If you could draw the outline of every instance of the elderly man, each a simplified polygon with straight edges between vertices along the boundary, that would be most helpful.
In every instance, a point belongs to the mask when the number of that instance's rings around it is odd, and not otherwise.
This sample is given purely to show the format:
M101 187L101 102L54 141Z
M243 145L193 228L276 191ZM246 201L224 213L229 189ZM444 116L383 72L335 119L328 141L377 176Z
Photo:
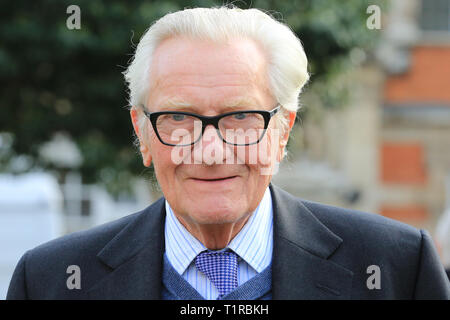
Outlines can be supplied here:
M272 185L270 181L284 155L289 132L294 123L300 91L308 79L307 60L301 44L289 28L256 9L242 10L231 8L202 9L198 8L168 14L152 25L140 41L133 60L125 74L129 86L132 121L145 167L152 164L164 197L142 211L113 222L54 240L27 252L20 261L13 276L8 294L9 299L315 299L449 299L449 284L428 233L376 215L351 211L300 200Z

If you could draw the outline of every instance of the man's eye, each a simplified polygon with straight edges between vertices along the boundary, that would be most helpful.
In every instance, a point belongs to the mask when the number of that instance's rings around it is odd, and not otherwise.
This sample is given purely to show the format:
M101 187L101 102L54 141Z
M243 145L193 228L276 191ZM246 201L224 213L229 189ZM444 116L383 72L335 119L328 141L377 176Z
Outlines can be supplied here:
M171 114L171 119L175 121L182 121L186 119L186 115L180 114L173 114L172 116Z
M242 120L246 118L247 116L247 114L243 113L238 113L240 114L236 114L235 113L234 118L238 120Z

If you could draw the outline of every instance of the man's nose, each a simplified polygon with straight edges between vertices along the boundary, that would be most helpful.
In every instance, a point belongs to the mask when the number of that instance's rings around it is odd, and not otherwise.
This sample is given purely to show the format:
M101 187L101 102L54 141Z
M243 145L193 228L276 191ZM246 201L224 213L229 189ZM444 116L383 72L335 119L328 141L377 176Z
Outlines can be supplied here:
M208 165L219 164L224 164L226 157L226 151L227 147L217 131L212 125L208 125L205 129L202 136L201 140L194 144L194 163L204 163Z

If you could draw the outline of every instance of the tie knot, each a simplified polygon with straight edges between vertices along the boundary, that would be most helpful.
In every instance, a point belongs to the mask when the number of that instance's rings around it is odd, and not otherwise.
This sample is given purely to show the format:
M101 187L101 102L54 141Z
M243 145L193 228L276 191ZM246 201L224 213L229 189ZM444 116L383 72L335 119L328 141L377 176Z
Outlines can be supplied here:
M196 257L195 264L198 270L204 273L216 287L218 289L220 298L226 295L237 287L237 255L231 251L219 251L221 252L207 250L202 252Z

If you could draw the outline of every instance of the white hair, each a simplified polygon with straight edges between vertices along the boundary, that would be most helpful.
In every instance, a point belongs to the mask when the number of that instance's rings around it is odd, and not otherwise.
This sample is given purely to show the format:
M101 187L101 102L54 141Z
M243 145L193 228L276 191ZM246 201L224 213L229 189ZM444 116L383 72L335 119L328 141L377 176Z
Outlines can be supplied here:
M124 74L129 90L129 103L131 107L136 108L146 104L149 92L152 56L157 46L165 39L176 36L186 36L199 39L205 39L220 42L235 38L245 38L252 39L259 43L266 52L268 57L268 75L271 92L277 101L285 109L281 113L281 129L286 128L288 122L286 115L288 111L297 111L299 107L299 96L302 89L309 78L307 70L307 58L300 41L290 28L258 9L241 9L234 7L220 7L216 8L200 8L186 9L165 15L150 26L139 42L133 60Z

